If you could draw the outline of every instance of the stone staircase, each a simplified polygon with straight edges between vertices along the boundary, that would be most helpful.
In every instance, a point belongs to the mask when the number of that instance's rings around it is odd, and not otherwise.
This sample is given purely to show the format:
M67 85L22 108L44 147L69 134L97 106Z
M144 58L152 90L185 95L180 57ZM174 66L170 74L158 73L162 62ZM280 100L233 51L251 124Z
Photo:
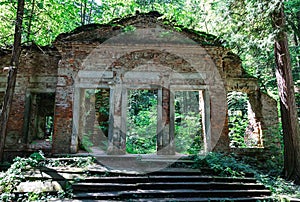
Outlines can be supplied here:
M96 169L91 169L89 172L91 176L73 184L73 199L85 201L89 200L112 201L266 201L271 200L271 192L263 185L258 183L251 173L242 178L223 177L217 176L211 168L194 169L188 168L192 161L182 159L178 159L176 163L160 170L142 173L133 171L124 172L119 170L103 171ZM140 159L139 161L153 168L162 166L167 161L163 159ZM130 163L130 160L125 161Z
M25 176L28 181L21 184L17 193L20 197L29 192L37 192L33 189L29 189L30 186L34 187L43 187L43 190L52 195L56 195L59 190L55 187L66 187L66 184L71 184L72 193L72 197L62 201L165 201L272 201L271 196L271 192L261 184L257 182L253 175L249 174L244 177L220 177L214 171L209 168L193 169L191 166L193 162L187 159L177 159L175 164L173 159L165 159L161 157L157 159L153 158L144 158L142 159L134 157L126 158L122 157L105 157L97 158L98 164L85 171L79 168L69 167L46 168L44 167L31 171ZM114 167L102 166L108 162L113 162ZM70 158L61 158L62 161L68 161ZM50 188L46 190L46 184Z
M252 177L239 178L225 177L221 177L206 173L202 173L201 170L187 169L170 168L146 174L128 173L106 173L104 174L95 170L91 172L97 176L95 177L88 177L81 181L73 184L73 199L85 201L88 200L113 201L260 201L266 201L270 198L271 192L264 187L264 185L257 183L256 179Z

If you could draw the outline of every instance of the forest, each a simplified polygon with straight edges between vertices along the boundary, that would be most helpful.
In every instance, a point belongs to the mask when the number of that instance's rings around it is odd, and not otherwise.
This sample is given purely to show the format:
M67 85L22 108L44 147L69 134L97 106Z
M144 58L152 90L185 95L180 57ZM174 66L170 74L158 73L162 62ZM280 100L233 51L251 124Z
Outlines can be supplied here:
M40 48L51 45L59 34L70 32L80 26L91 24L102 24L113 23L112 20L121 19L135 14L156 11L162 14L162 18L174 23L175 29L179 31L185 28L214 35L226 48L230 49L241 58L243 67L248 74L258 79L261 90L269 95L277 101L280 120L280 129L275 136L280 139L284 158L279 165L269 164L267 169L264 164L256 166L270 174L271 178L263 178L277 192L290 192L300 198L300 189L294 184L300 184L300 131L299 127L300 119L300 0L71 0L0 0L0 57L4 51L12 51L11 67L9 71L7 89L1 106L0 149L1 157L4 149L6 124L12 97L14 93L13 89L18 67L18 61L20 54L20 47L34 45ZM138 134L148 131L156 132L156 102L157 92L148 90L138 92L133 90L129 94L128 121L128 133L127 152L136 154L151 153L155 152L156 143L151 133L141 139ZM175 133L179 133L176 145L176 152L194 155L200 152L203 146L200 133L202 117L195 115L197 100L191 101L190 106L194 106L195 110L188 113L179 111L185 97L199 96L196 91L185 95L179 92L175 96L175 117L178 121L175 125ZM250 143L245 143L243 139L248 124L246 112L248 98L244 94L232 93L227 97L231 146L241 148L247 147ZM212 154L207 162L216 167L218 161L222 164L219 168L230 167L221 154ZM234 161L235 166L231 168L231 174L245 165ZM192 142L185 137L195 134ZM0 174L0 181L6 183ZM139 105L134 102L139 99ZM87 139L86 145L91 144Z

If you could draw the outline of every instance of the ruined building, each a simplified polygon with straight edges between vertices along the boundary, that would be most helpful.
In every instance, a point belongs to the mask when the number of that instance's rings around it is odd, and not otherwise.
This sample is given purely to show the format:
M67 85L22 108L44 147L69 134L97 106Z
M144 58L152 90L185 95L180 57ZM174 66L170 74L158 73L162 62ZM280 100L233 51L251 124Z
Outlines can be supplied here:
M266 94L260 91L257 79L250 76L243 70L239 57L223 47L216 37L208 34L174 26L161 18L157 13L141 14L103 25L88 25L80 27L69 33L59 35L51 47L40 47L34 46L24 47L21 56L12 110L10 115L6 143L6 155L14 155L18 153L43 149L54 154L69 153L76 153L89 143L91 147L90 153L97 147L97 151L106 154L125 154L129 130L132 125L128 120L128 106L134 92L152 92L156 106L154 134L156 154L176 154L176 125L181 121L177 116L180 106L186 111L197 111L201 116L198 120L201 130L202 152L236 150L236 152L244 152L230 147L228 123L227 96L229 92L242 92L248 96L249 105L247 110L249 120L245 141L252 142L250 148L265 151L279 141L273 138L278 122L276 102ZM4 96L6 82L6 72L0 72L0 100ZM2 50L0 61L1 67L6 67L9 63L10 54ZM191 103L184 106L187 101Z

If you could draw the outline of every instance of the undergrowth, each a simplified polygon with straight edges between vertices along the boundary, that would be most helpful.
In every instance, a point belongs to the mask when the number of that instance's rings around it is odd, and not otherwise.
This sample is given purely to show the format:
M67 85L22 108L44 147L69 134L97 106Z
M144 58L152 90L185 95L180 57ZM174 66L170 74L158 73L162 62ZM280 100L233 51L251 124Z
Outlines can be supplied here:
M77 167L84 168L94 163L94 158L90 157L75 157L71 160L65 161L54 159L47 159L44 155L42 151L32 154L27 158L16 157L13 162L9 169L5 172L0 172L0 201L8 202L9 201L47 201L51 198L65 198L70 196L72 191L70 183L66 182L66 185L54 196L46 192L37 192L39 193L31 192L19 196L14 193L17 189L18 185L22 182L26 181L26 172L31 169L37 169L43 167L49 167L47 168L56 167Z
M222 176L237 177L245 177L249 174L253 174L258 181L263 184L272 192L274 199L279 200L283 200L281 196L287 196L295 198L300 198L300 186L296 185L292 182L284 180L280 174L282 171L282 167L278 165L276 166L271 162L258 163L257 159L253 159L249 157L241 159L237 155L233 154L214 153L210 153L204 157L202 156L195 156L194 159L195 161L194 168L208 167L214 170L218 174Z

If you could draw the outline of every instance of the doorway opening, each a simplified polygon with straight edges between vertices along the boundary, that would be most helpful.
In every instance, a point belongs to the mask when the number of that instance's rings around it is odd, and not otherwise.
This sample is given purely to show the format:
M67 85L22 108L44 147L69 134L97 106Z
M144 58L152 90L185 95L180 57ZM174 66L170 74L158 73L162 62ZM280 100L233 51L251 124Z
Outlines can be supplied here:
M30 106L28 106L30 110L29 117L28 139L27 140L31 149L51 149L52 145L52 140L54 121L54 115L55 97L55 93L34 93L36 92L30 94Z
M151 154L156 153L157 143L157 123L158 117L157 113L158 97L158 90L148 89L131 89L127 91L127 100L126 123L126 152L130 154Z
M204 137L203 116L204 110L203 108L204 104L202 91L194 91L190 90L190 91L184 90L186 91L174 91L174 122L175 130L174 128L175 145L175 149L176 153L185 154L197 154L204 150Z

